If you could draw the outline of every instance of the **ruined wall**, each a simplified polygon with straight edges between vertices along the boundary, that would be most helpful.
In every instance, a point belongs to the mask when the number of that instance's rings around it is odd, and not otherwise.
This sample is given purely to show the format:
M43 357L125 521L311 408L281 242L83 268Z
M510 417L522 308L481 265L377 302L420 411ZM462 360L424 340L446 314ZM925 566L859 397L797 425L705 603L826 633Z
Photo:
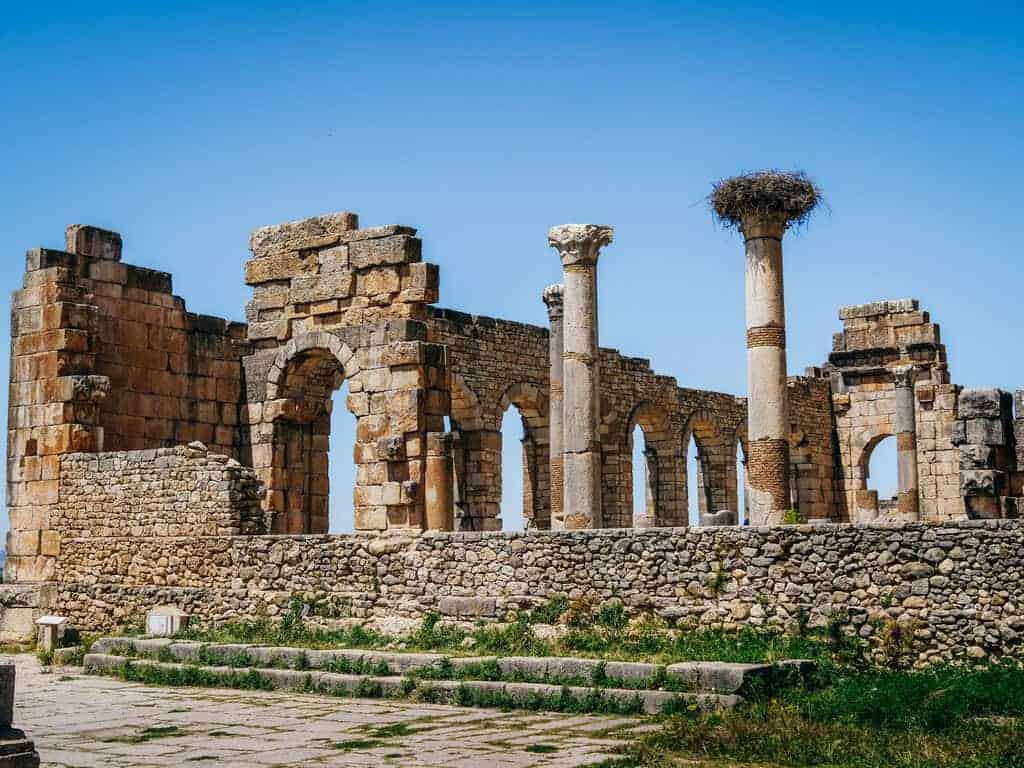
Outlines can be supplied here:
M500 528L502 421L505 411L514 406L523 423L523 517L528 526L542 528L550 527L550 501L548 411L548 331L536 326L431 307L428 325L429 340L446 346L451 392L451 428L458 434L455 445L457 488L457 523L460 530L496 530Z
M427 435L444 431L444 416L449 410L444 349L426 340L427 303L437 300L438 268L421 261L421 242L412 228L393 226L359 229L356 214L344 212L257 229L249 240L252 257L245 265L246 281L254 290L246 309L253 352L243 359L246 386L242 459L253 466L268 489L265 505L275 533L323 533L328 529L328 456L332 394L347 381L349 394L345 405L357 420L357 442L353 450L358 479L353 495L356 528L367 530L394 528L423 529L424 520L424 477Z
M685 625L737 627L792 627L803 610L815 624L839 616L847 630L877 643L891 619L910 623L923 660L987 655L1024 657L1024 620L1016 606L1024 584L1024 528L1016 521L990 520L932 525L802 526L565 532L429 534L412 538L373 538L362 536L78 539L67 543L61 556L58 608L83 630L98 631L137 621L150 606L160 603L175 604L205 622L282 614L295 594L312 594L335 615L423 615L430 610L463 617L502 618L509 609L533 606L556 594L622 599L631 611L651 610Z
M788 382L790 428L789 445L791 499L793 504L807 520L836 520L835 479L836 457L834 447L831 388L827 379L792 376Z
M11 379L7 444L8 504L11 522L7 551L6 579L22 581L50 581L59 536L50 514L57 499L60 456L71 452L155 448L199 439L230 455L236 455L241 370L238 362L245 349L245 325L188 313L183 300L172 294L169 274L121 263L122 245L119 234L77 224L66 229L64 251L36 248L27 253L24 287L12 296Z
M949 438L956 415L956 387L949 383L945 346L941 344L939 328L913 298L842 307L839 314L845 329L833 337L833 350L824 368L832 383L835 426L840 456L838 519L857 522L885 517L895 519L899 516L869 489L868 471L872 452L883 439L894 436L896 405L894 375L895 368L910 365L916 370L915 409L920 518L926 520L950 520L963 517L963 505L960 497L956 450Z
M266 533L265 517L260 506L262 490L253 470L222 454L210 453L200 442L184 446L136 451L69 454L61 457L59 500L53 512L54 525L64 540L81 538L225 536Z

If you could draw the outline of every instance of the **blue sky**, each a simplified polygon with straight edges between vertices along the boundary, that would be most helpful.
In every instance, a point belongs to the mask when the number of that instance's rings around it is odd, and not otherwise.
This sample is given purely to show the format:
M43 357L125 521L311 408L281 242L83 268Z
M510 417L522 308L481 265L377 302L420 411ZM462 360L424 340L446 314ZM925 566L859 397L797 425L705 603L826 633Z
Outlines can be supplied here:
M365 224L403 223L421 228L425 258L442 266L442 305L543 324L542 287L559 277L558 259L544 241L547 227L570 220L614 224L617 240L601 259L601 344L644 357L685 385L741 393L745 389L742 248L736 236L715 227L702 201L715 178L765 166L804 169L822 185L831 208L785 244L789 366L793 374L826 358L839 304L916 295L943 329L955 382L1013 388L1024 379L1017 350L1018 254L1024 230L1017 181L1024 175L1021 16L1016 4L870 3L487 3L353 4L174 3L172 7L111 2L7 7L0 30L0 240L7 255L5 294L19 286L22 252L35 245L60 247L64 225L79 221L116 229L125 236L125 261L174 272L175 288L193 310L240 319L248 291L241 280L248 232L258 226L334 210L356 210Z

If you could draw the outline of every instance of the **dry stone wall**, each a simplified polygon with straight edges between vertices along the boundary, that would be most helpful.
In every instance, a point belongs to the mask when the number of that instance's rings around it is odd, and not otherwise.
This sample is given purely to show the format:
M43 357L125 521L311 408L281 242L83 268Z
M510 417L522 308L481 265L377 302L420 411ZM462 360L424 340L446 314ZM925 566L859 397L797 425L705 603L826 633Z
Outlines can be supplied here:
M265 516L260 506L263 490L253 470L222 454L211 453L199 442L183 446L135 451L68 454L61 458L60 498L55 511L55 526L63 540L81 538L223 536L266 533Z
M566 532L427 534L412 538L350 536L75 539L66 543L61 555L58 607L84 630L99 631L134 622L154 603L177 604L203 623L279 616L297 595L335 616L403 615L416 618L435 611L452 618L503 619L509 610L528 608L558 594L602 600L621 598L632 613L651 611L685 626L793 628L805 611L814 625L837 619L847 631L879 645L895 621L911 631L921 661L986 656L1024 657L1024 618L1019 601L1024 591L1024 529L1018 521L988 520L932 525L828 525Z

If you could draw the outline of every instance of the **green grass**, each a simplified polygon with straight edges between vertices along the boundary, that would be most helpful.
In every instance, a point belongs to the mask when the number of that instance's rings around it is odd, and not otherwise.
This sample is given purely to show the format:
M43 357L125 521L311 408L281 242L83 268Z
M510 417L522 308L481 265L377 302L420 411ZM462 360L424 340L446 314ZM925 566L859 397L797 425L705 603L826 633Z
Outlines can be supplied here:
M427 615L413 636L399 640L357 627L341 630L328 630L303 623L301 606L295 605L282 621L231 622L212 628L191 630L182 638L211 643L244 643L288 646L315 649L342 648L385 649L401 645L403 650L445 653L452 656L483 655L574 656L668 664L696 660L744 662L772 662L788 658L856 660L862 656L862 642L835 630L803 631L793 635L747 628L738 632L704 628L671 632L661 620L651 616L629 619L621 602L614 600L599 605L556 598L530 612L520 613L513 622L501 625L481 625L469 630L441 622L436 614ZM559 639L541 640L532 629L534 624L559 619L570 627L569 634ZM382 674L384 670L369 672L363 668L351 667L353 673ZM234 664L247 667L249 660L242 655ZM468 649L464 643L469 637L473 641ZM338 665L356 663L338 661Z
M689 713L666 718L663 729L634 743L623 758L606 765L643 767L669 765L671 759L703 758L712 761L750 762L773 766L830 766L834 768L1024 768L1024 671L1020 667L994 666L982 670L948 667L917 671L826 669L817 690L791 689L775 699L747 703L730 712L707 715Z

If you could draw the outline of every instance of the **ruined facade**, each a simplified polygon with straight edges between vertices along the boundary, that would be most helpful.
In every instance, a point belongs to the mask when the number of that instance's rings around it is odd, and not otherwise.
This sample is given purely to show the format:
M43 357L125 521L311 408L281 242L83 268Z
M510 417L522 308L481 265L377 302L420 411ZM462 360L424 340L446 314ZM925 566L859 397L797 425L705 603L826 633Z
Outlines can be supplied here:
M439 308L439 267L424 261L415 229L399 226L360 228L355 214L345 212L259 229L252 235L244 279L253 288L243 324L191 313L172 291L170 275L123 263L120 235L88 226L68 227L64 249L29 251L23 288L13 295L7 481L10 521L1 634L12 634L45 605L100 623L92 606L110 603L103 584L122 595L127 574L138 593L123 605L132 605L185 577L149 567L145 558L178 558L182 573L197 573L196 557L222 565L229 581L233 562L255 580L269 534L292 536L301 558L358 557L328 533L328 493L328 471L332 394L347 383L345 406L357 420L355 446L333 446L355 460L354 514L356 531L407 537L429 530L452 531L452 548L468 533L501 531L501 417L513 405L523 421L524 517L536 535L584 537L594 529L687 527L689 487L697 483L700 520L709 525L805 520L811 523L953 524L973 518L1016 518L1024 468L1018 449L1024 415L1000 390L963 392L951 382L938 327L913 299L841 308L842 328L824 365L785 378L784 327L779 310L747 312L751 370L766 366L781 377L771 396L785 405L752 422L742 396L684 388L644 360L599 347L596 320L598 251L614 256L610 228L576 224L555 228L548 237L565 270L565 284L545 290L550 329ZM898 441L900 493L894 502L869 489L868 467L872 450L888 436ZM748 479L771 500L767 517L741 510L737 447L757 468ZM639 424L645 439L646 504L633 508L633 434ZM327 567L324 578L344 580L364 565L355 559ZM700 451L697 477L688 477L686 452L692 435ZM758 251L747 237L748 265L772 256ZM660 585L644 604L669 608ZM814 526L791 535L812 541ZM1011 523L1005 541L1021 543Z

